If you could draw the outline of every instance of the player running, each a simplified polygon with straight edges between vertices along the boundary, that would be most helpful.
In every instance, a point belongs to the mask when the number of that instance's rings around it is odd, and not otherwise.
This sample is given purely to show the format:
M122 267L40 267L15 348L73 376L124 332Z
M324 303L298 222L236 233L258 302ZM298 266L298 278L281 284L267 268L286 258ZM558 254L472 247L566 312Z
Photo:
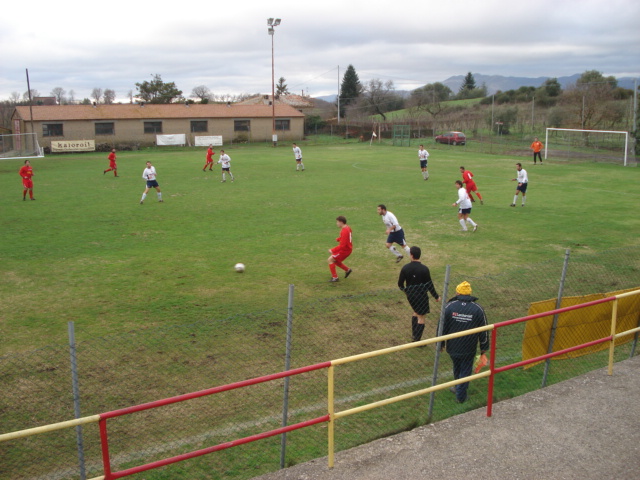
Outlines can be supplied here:
M528 182L528 176L526 170L523 169L521 163L516 163L517 171L517 178L512 179L512 181L517 181L518 183L511 207L515 207L519 193L522 192L522 202L521 206L524 207L526 200L526 194Z
M338 282L339 280L336 269L337 266L346 272L345 275L345 279L352 273L352 269L346 266L342 263L352 252L352 230L347 224L347 219L343 216L338 216L336 219L336 224L340 229L340 236L336 240L339 244L339 245L329 250L331 255L328 259L329 268L332 275L330 282Z
M118 177L117 173L116 154L116 150L117 149L113 148L108 156L108 159L110 163L109 168L103 171L103 175L110 171L114 171L114 177Z
M226 182L226 173L228 172L230 176L232 182L234 182L234 176L230 170L230 166L231 158L226 154L225 154L224 150L220 150L220 157L217 163L221 164L222 170L222 179L221 183Z
M296 143L293 143L293 151L296 162L296 171L299 171L300 167L303 172L305 169L304 165L302 162L302 155L301 150L297 145Z
M24 165L20 168L19 173L22 179L23 185L23 201L25 201L27 192L29 192L29 196L31 200L36 200L33 196L33 183L32 178L34 174L29 160L25 160Z
M463 185L462 181L456 180L455 185L458 191L458 200L451 205L454 206L459 206L458 216L459 222L462 228L462 231L468 231L466 224L467 222L473 226L473 232L477 232L478 225L468 216L470 215L472 206L471 201L467 192Z
M212 148L212 144L211 146L210 144L206 154L206 163L204 167L203 166L203 171L206 171L208 165L210 171L212 171L212 167L214 163L212 158L215 153Z
M150 161L146 161L146 167L143 172L142 178L146 180L146 188L143 193L140 202L142 205L148 193L151 188L155 188L157 192L157 197L159 202L163 202L161 191L158 183L156 179L157 175L155 168Z
M473 179L473 175L470 171L466 170L464 166L460 166L460 171L462 175L463 183L465 184L466 190L471 202L476 202L471 192L475 192L480 200L482 206L483 202L482 196L478 190L474 180Z
M426 150L422 144L418 151L418 155L421 169L423 178L425 181L429 179L429 174L427 168L429 154L427 150Z
M397 243L398 245L402 246L408 255L410 251L409 247L406 242L403 229L399 224L397 219L392 212L388 212L384 203L377 206L378 215L382 216L382 220L386 227L387 227L386 232L387 235L386 246L396 257L396 263L399 263L403 259L403 255L396 249L393 243Z

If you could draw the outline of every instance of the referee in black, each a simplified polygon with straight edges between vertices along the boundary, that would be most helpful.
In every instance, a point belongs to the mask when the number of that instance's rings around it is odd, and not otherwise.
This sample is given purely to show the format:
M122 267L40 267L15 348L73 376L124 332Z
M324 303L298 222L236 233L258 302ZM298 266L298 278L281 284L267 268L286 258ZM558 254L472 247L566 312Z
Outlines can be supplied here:
M420 262L421 253L421 249L415 245L410 248L410 256L411 262L407 264L401 269L398 281L398 287L406 294L407 299L413 310L412 323L412 341L420 341L425 327L425 317L429 312L429 302L428 291L438 303L441 300L434 286L428 267Z

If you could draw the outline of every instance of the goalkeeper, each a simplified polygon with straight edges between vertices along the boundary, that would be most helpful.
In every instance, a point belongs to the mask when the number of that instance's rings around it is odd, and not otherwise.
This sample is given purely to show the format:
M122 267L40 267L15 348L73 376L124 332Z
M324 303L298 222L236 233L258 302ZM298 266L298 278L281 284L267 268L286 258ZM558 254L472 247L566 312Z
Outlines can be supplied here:
M456 286L456 296L449 300L445 308L443 328L443 335L451 334L486 326L487 321L484 309L476 302L477 298L471 295L472 291L471 285L465 281ZM479 342L482 356L489 348L489 339L487 331L476 333L448 340L442 346L452 358L454 379L460 379L471 375ZM450 389L456 396L456 401L461 404L466 400L469 381L455 386Z

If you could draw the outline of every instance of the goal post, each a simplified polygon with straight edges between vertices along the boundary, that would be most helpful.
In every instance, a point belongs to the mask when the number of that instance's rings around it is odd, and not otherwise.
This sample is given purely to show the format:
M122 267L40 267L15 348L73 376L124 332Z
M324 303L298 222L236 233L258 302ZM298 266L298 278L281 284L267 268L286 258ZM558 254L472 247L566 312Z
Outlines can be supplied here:
M548 127L546 130L544 152L544 158L547 159L549 146L549 135L550 131L569 132L577 132L581 133L582 145L580 146L587 146L589 142L589 138L591 137L593 142L592 134L615 135L623 136L624 140L623 155L623 165L627 167L628 162L629 132L623 131L597 130L579 129L557 128ZM596 144L594 148L598 148L597 141Z
M6 134L0 135L0 160L19 159L40 158L44 157L44 151L39 145L37 135L36 133L24 133L22 134Z

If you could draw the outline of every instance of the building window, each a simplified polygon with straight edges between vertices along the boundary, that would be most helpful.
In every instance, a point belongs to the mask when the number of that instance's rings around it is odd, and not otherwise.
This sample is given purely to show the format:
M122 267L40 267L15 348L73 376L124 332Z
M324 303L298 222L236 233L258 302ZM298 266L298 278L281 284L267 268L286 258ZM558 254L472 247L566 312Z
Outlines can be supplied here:
M63 124L59 123L55 124L43 124L43 136L46 137L60 136L61 138L63 135Z
M160 121L145 121L144 124L144 133L154 134L155 133L162 133L162 122Z
M114 135L115 133L114 123L112 122L106 122L102 123L96 123L95 126L95 135Z
M290 121L289 119L283 120L285 119L279 119L281 120L276 119L275 122L275 127L276 131L286 131L290 130Z
M238 132L239 131L243 132L246 131L250 131L250 120L235 120L234 123L234 131Z
M191 132L193 133L204 132L208 132L208 121L191 121Z

